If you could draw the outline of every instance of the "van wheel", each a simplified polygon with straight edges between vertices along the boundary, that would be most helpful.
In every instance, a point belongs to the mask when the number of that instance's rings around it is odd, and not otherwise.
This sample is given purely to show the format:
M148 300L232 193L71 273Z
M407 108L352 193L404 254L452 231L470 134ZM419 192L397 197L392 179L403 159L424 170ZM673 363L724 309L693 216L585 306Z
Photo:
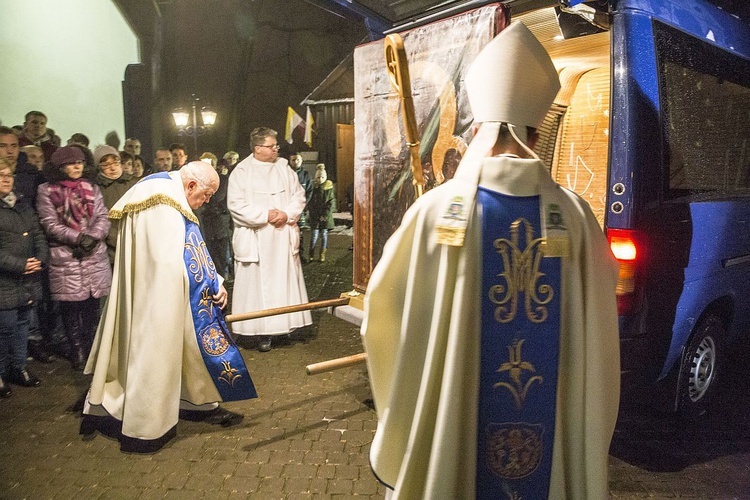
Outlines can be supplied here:
M715 316L708 316L699 324L684 351L679 379L678 396L679 405L678 410L682 417L691 420L702 417L707 413L711 399L717 388L717 380L723 361L723 340L725 336L725 329L720 319Z

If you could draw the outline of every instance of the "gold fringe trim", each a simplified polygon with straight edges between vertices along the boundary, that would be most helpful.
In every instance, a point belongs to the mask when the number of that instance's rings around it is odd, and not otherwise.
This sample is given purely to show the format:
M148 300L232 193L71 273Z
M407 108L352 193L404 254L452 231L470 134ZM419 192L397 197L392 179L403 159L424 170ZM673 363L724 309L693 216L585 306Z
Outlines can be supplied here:
M439 244L458 247L463 246L465 237L466 227L464 226L451 226L437 225L436 228L437 243Z
M111 219L118 220L123 218L125 214L140 212L159 205L166 205L171 207L180 212L185 218L197 224L200 223L194 213L186 211L183 206L167 195L163 194L155 194L144 200L136 203L129 203L124 206L122 210L110 210L108 216Z

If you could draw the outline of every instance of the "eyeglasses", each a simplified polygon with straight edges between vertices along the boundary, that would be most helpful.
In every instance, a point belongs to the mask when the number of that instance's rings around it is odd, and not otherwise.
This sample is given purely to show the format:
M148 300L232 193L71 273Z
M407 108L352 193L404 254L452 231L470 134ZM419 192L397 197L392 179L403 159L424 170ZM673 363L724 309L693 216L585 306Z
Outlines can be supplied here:
M0 174L0 179L13 179L14 177L14 175L12 174Z
M104 170L105 169L113 168L121 165L121 161L117 160L106 163L103 163L99 164L99 167Z
M280 146L278 144L275 144L271 145L259 145L256 147L263 147L272 149L276 149L276 150L280 149Z

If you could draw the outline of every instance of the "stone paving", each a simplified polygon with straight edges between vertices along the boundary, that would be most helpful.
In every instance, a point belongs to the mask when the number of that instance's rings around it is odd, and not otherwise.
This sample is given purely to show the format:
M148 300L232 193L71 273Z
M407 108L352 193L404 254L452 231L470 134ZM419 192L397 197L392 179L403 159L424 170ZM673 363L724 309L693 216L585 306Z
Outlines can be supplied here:
M28 389L13 386L13 397L0 401L0 499L149 499L153 498L198 499L312 499L383 498L384 489L371 474L367 459L376 424L365 365L308 377L303 368L309 363L362 352L357 328L320 310L314 313L314 327L263 354L244 341L242 351L259 392L259 399L226 404L227 408L246 415L240 426L224 428L180 420L177 438L155 455L122 454L116 441L98 434L87 440L78 435L79 416L68 409L87 388L88 377L74 373L63 359L46 366L32 361L30 368L44 381L39 388ZM750 419L748 410L748 370L743 367L723 397L723 407L707 425L681 426L668 417L623 415L613 445L609 464L611 496L618 499L655 498L750 499ZM327 262L307 263L304 268L311 300L330 298L351 289L351 235L346 231L331 235Z

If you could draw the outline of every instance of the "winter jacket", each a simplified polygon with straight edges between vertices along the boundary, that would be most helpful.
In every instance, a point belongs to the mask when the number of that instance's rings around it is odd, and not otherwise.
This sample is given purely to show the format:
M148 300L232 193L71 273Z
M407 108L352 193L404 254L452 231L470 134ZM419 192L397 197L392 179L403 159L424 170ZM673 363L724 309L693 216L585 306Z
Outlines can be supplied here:
M96 182L101 188L104 203L108 210L112 208L117 201L121 198L123 194L129 190L138 180L130 174L124 173L117 179L111 179L104 176L99 173L96 178ZM111 266L114 262L117 239L118 223L111 221L112 223L106 239L108 254L108 258Z
M336 203L334 191L334 184L329 179L325 183L314 187L309 203L307 207L309 214L309 224L312 229L331 229L335 228L333 214L336 209Z
M14 309L27 305L31 305L42 298L42 278L43 272L24 274L27 259L32 257L36 258L46 265L49 260L49 251L45 237L34 210L27 202L17 201L13 208L0 199L0 310L7 310Z
M35 207L35 200L38 186L45 182L43 174L37 167L28 162L26 153L20 152L18 158L14 175L15 180L13 190L16 195L24 198L31 208Z
M50 183L45 183L39 186L37 197L37 210L41 224L47 236L50 249L49 282L52 299L63 301L82 301L90 297L99 298L109 293L112 273L107 255L107 247L105 243L110 227L110 223L107 217L108 211L104 203L102 194L98 186L92 185L94 196L94 212L91 218L84 221L84 229L80 232L68 226L59 217L50 199ZM99 241L92 252L79 259L73 255L78 238L81 233L87 234Z

